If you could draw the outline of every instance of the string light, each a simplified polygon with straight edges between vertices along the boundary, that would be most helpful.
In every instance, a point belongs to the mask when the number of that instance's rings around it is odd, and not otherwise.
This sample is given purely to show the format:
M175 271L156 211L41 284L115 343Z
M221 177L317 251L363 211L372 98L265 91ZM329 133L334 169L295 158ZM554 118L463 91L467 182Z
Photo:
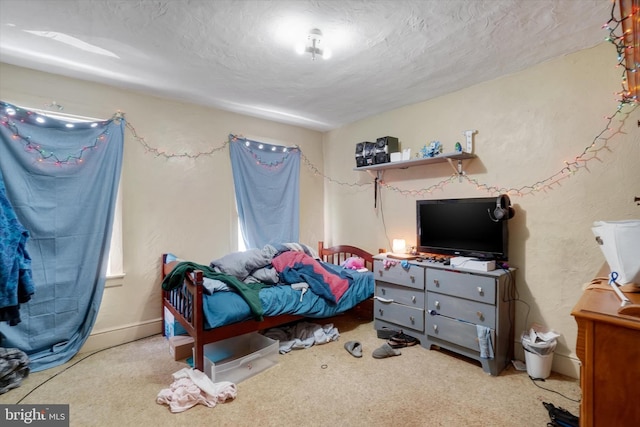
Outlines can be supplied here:
M632 34L633 22L630 28L618 35L616 33L627 19L631 19L640 12L637 10L631 10L629 14L618 19L615 18L616 1L613 1L611 10L610 19L601 28L608 30L609 34L605 39L615 47L617 54L618 62L616 66L623 69L622 76L622 90L619 94L621 103L638 103L637 92L637 88L629 88L629 82L628 73L636 73L640 65L634 61L634 48L633 44L626 45L629 34ZM627 62L627 52L632 60ZM633 63L632 67L626 66L629 62Z
M0 101L0 107L2 110L0 117L0 124L10 131L12 140L16 141L22 144L25 151L31 153L35 156L38 163L46 164L48 163L59 167L65 165L75 165L83 163L83 156L87 152L98 148L100 144L105 142L109 133L109 128L107 125L114 121L124 119L121 115L116 113L111 120L95 123L80 123L74 124L54 119L46 120L42 116L31 111L20 108ZM94 139L92 143L81 147L77 153L63 155L52 151L44 150L40 144L32 140L31 135L24 135L20 130L19 123L31 123L42 125L46 123L48 127L69 129L77 126L78 129L101 126L105 129Z
M341 186L354 187L358 187L369 186L373 184L369 182L367 183L349 183L336 180L326 175L319 170L304 154L301 149L301 158L306 167L310 170L313 175L321 178L327 181Z
M247 139L241 136L229 135L229 140L233 143L243 143L249 153L255 160L257 165L259 165L271 170L275 170L281 167L291 154L300 150L298 146L290 147L286 147L258 142ZM276 152L279 147L281 148L282 156L278 160L272 161L267 161L262 158L261 152Z
M628 86L628 73L638 72L639 63L633 69L626 66L626 52L634 48L626 44L626 32L619 36L616 33L623 21L632 17L633 13L618 20L614 17L615 5L614 0L611 12L611 17L602 27L610 32L605 39L614 45L616 49L618 62L616 66L623 68L621 90L615 94L619 98L616 110L611 116L604 117L607 122L604 128L582 152L571 161L563 161L564 165L559 171L548 177L537 182L517 188L502 187L483 183L462 173L456 173L426 188L405 190L391 185L379 178L378 185L402 195L415 197L422 196L438 191L444 191L446 185L462 178L478 190L494 194L507 194L511 196L523 196L550 190L561 185L562 181L569 179L582 169L587 169L589 161L595 160L602 162L598 155L601 150L612 151L608 145L611 138L622 133L621 128L628 115L637 107L639 102ZM134 126L125 119L125 125L136 141L142 145L146 153L151 153L157 157L172 158L187 158L194 159L215 154L225 149L230 142L243 142L259 165L269 168L278 168L287 158L290 151L298 150L305 166L316 176L336 185L351 187L363 187L373 185L373 182L361 183L351 183L336 180L324 174L307 158L299 147L282 147L282 152L286 154L278 161L268 162L262 159L260 152L267 150L276 152L279 146L261 144L233 134L218 147L214 147L209 150L193 153L171 153L150 145L143 137L139 136ZM28 111L21 115L22 110L12 105L0 102L3 109L0 125L7 127L13 132L12 139L21 141L25 146L25 150L38 154L37 162L49 162L59 166L67 164L79 164L83 162L83 155L86 151L96 149L99 142L106 140L107 130L98 136L93 144L81 148L78 154L60 158L56 154L44 150L28 136L21 135L13 118L18 115L20 122L28 121L33 113ZM114 120L124 120L124 114L118 111L110 121L88 123L89 127L104 126ZM611 128L613 121L619 115L625 115L616 131ZM631 104L632 110L624 114L623 107ZM36 115L33 120L42 124L41 117ZM54 102L48 106L63 108ZM604 137L608 132L612 133L608 137Z
M607 122L604 128L583 151L570 162L564 161L564 167L553 175L536 183L516 188L499 187L482 183L478 180L468 177L465 173L455 174L427 188L415 190L404 190L379 182L385 188L406 196L429 194L436 189L441 189L455 178L462 178L475 187L478 191L485 191L493 195L500 194L507 194L511 196L523 196L552 189L560 185L563 180L571 178L582 169L588 169L588 162L594 160L604 162L597 156L601 150L612 151L608 145L610 139L616 135L622 133L621 129L624 122L629 115L638 105L638 98L629 91L627 73L636 73L640 64L635 63L635 68L626 68L626 52L634 47L625 45L626 35L619 36L615 34L623 21L632 17L634 12L618 20L614 17L615 9L615 2L613 2L610 20L601 27L609 31L609 36L605 39L615 46L618 60L617 67L623 67L622 84L622 90L616 94L619 98L616 111L610 116L604 118ZM612 129L613 120L619 115L625 116L620 122L620 127L616 130ZM625 106L631 106L631 110L626 113L622 111ZM612 133L608 138L602 137L609 132Z
M145 153L150 153L158 157L163 157L167 159L172 158L183 158L196 159L205 156L210 156L225 149L229 141L226 141L220 146L212 148L208 151L198 152L194 154L186 153L170 153L152 146L148 144L144 137L139 136L135 128L128 120L125 124L126 128L130 131L135 140L142 145L145 150Z

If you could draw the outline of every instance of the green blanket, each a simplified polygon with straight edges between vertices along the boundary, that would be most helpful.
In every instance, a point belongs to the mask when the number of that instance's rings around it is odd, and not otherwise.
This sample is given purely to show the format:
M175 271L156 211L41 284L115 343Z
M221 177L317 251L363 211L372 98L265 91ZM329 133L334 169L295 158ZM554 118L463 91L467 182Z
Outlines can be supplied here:
M261 283L255 283L247 284L232 276L222 273L216 271L209 266L185 261L177 264L174 268L162 281L162 288L165 290L170 290L178 288L182 285L187 274L195 270L201 270L204 277L221 281L233 288L242 296L249 306L256 320L263 320L263 308L259 296L259 292L265 285Z

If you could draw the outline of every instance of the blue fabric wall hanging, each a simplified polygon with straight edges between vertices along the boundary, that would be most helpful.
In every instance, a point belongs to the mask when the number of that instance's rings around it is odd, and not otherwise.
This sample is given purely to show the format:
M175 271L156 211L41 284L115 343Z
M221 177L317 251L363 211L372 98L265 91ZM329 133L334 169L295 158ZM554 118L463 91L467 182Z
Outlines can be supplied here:
M31 235L26 245L32 260L31 266L35 292L30 301L20 307L21 322L15 326L0 322L0 332L6 337L3 346L19 348L29 355L32 371L43 370L66 362L77 353L88 337L95 321L101 301L105 282L115 204L122 162L125 121L121 117L99 122L72 124L0 102L0 169L3 175L8 197L18 218Z
M296 147L287 147L258 142L230 135L230 152L238 213L244 242L247 248L261 248L270 243L299 242L299 188L300 150Z

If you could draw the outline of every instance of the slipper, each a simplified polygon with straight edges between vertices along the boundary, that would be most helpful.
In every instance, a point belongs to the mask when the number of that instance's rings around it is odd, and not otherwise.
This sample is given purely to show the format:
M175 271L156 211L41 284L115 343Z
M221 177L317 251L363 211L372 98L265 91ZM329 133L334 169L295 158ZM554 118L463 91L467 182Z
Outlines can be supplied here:
M357 358L358 358L362 357L362 346L359 342L355 341L349 341L344 344L344 348L352 355Z
M378 359L401 355L400 351L392 348L387 342L380 347L373 351L372 356L374 358Z

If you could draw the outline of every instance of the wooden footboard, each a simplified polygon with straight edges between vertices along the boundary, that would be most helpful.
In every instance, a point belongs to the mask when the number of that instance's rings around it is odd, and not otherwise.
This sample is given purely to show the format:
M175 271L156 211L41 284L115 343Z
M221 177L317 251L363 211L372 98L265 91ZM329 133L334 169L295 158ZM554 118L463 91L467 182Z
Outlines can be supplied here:
M303 319L303 316L291 315L284 315L265 317L263 321L249 320L207 330L204 327L203 298L203 276L201 271L196 270L188 275L183 286L169 291L163 290L163 325L164 323L164 307L168 310L194 340L194 367L203 372L204 364L204 354L203 349L206 344L253 332L259 331L286 324ZM322 241L318 243L318 255L323 261L339 265L350 256L359 256L365 260L365 264L371 271L373 261L372 254L356 247L346 245L324 248ZM162 275L163 279L176 266L177 261L166 263L166 253L162 258Z

